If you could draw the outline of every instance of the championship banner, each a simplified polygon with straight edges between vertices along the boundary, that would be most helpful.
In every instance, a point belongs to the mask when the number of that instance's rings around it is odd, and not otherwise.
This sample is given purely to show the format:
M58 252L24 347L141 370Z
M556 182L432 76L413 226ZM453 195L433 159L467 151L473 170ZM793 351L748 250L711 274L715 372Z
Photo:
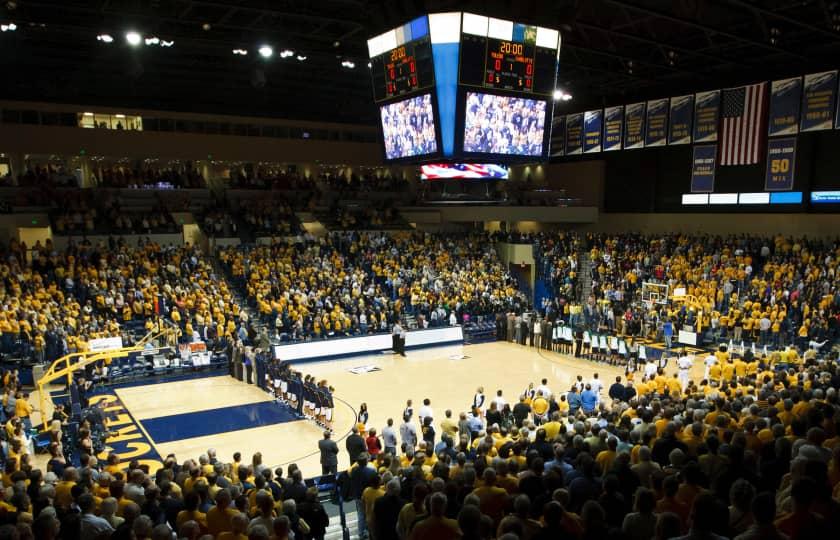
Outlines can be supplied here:
M565 115L559 115L554 117L552 121L551 146L551 157L557 157L565 155L565 140L566 134L565 119L566 119Z
M694 118L693 139L694 143L717 141L718 133L720 102L721 94L720 90L705 92L700 92L695 95L695 105Z
M794 135L798 133L802 86L802 77L772 81L769 107L768 128L768 136Z
M616 106L610 107L604 109L604 130L602 147L603 151L621 150L623 121L624 117L624 106Z
M693 154L691 180L691 193L710 193L714 191L714 185L716 166L717 145L695 145L693 149Z
M645 122L645 112L646 102L631 104L626 106L624 118L624 149L644 148Z
M647 101L647 111L645 147L664 146L667 142L668 114L669 98L663 98L661 99Z
M601 146L602 128L603 111L599 109L594 111L585 111L584 116L583 153L591 153L600 152L602 148Z
M767 162L765 186L765 191L789 191L793 189L795 175L796 137L788 137L768 140Z
M571 114L566 116L566 155L574 155L582 153L583 139L583 114L581 113Z
M692 123L694 112L694 95L671 97L670 104L669 135L668 140L670 145L690 144L692 139Z
M802 96L800 127L801 132L831 129L834 124L833 117L835 110L838 87L837 79L839 73L835 70L815 74L805 75Z

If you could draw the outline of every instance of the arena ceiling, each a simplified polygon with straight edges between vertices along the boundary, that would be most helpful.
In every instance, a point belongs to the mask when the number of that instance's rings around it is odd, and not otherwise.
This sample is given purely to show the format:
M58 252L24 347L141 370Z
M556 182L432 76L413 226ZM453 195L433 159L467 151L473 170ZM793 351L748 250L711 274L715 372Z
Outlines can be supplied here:
M1 98L369 123L375 122L367 63L366 39L429 11L462 10L562 29L562 44L559 83L576 98L564 106L568 111L719 87L837 67L840 56L840 0L485 0L208 0L0 0L0 23L14 22L18 29L0 33L0 94ZM123 36L130 29L175 42L172 47L126 45ZM255 51L260 43L272 44L276 54L266 62ZM95 38L104 32L115 37L110 45ZM296 53L283 59L277 53L286 48ZM233 55L235 48L249 49L248 56ZM341 65L346 59L356 64L352 70Z

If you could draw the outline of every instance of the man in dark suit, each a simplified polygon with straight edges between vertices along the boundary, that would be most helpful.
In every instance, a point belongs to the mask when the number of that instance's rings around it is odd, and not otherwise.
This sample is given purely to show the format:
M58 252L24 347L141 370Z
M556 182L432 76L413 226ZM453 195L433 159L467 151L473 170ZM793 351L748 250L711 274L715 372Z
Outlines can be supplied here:
M339 451L337 444L331 438L331 432L327 430L323 435L323 439L319 441L318 445L320 452L320 461L322 469L322 475L337 474L337 455Z
M351 464L357 461L360 454L366 452L367 446L364 439L360 435L357 427L353 427L350 434L346 440L346 449L349 456L349 460Z

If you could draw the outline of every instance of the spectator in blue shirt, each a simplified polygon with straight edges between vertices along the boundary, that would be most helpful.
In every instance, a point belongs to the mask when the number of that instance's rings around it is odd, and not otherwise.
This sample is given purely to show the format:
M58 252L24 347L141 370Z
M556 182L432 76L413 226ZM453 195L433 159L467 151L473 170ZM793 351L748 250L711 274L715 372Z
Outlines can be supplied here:
M597 394L593 391L590 384L587 384L584 391L580 394L581 405L583 410L585 414L590 414L594 412L597 406L598 398Z
M673 324L670 319L664 322L663 327L663 334L666 350L670 350L672 341L673 331Z
M569 412L570 416L574 416L580 408L582 404L581 401L581 396L578 392L578 388L573 384L567 395L567 400L569 404Z

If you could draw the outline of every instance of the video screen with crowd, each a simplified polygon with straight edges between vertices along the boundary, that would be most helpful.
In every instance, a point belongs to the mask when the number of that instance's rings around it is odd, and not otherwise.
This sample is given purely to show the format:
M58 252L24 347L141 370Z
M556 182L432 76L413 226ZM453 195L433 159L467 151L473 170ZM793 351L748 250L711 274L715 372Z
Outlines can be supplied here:
M380 108L386 159L396 159L438 152L431 94L425 94L401 101L385 105Z
M469 92L468 91L466 105L465 132L463 150L470 153L486 153L535 156L542 155L545 123L546 101Z

